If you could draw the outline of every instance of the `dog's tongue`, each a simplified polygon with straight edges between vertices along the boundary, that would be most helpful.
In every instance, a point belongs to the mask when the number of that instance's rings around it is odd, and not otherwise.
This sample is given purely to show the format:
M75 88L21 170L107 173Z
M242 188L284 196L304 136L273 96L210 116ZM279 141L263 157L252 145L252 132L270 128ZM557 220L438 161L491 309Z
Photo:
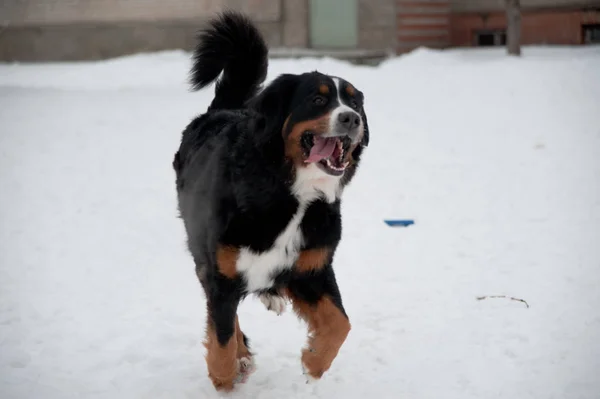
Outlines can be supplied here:
M315 136L314 139L314 144L310 152L309 156L306 160L306 162L317 162L323 159L330 157L333 153L335 149L336 142L336 138L323 138Z

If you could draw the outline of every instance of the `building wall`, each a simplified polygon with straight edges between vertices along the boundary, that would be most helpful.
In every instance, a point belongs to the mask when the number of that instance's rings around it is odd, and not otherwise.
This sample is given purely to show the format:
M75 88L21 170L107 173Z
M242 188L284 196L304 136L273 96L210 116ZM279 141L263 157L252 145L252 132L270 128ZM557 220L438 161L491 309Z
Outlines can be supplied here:
M381 50L388 50L393 51L396 46L396 0L358 0L358 46L360 49Z
M583 43L582 32L582 24L600 24L600 13L583 11L526 11L522 12L521 41L522 45L535 44L578 45ZM504 12L492 12L486 15L481 15L477 13L469 13L453 14L451 18L451 45L456 46L471 46L476 44L474 33L478 30L485 30L506 29L506 20Z
M452 46L471 46L476 45L475 33L479 30L506 30L505 0L397 0L397 27L398 33L397 52L401 53L409 51L419 46L425 46L433 48L442 48ZM522 12L522 44L543 44L574 45L583 44L582 25L599 23L600 0L521 0Z
M202 19L226 8L233 8L247 13L255 20L261 22L274 22L279 20L281 16L281 1L276 0L136 0L3 0L0 4L0 12L3 20L9 21L11 25L49 25L75 23L80 24L97 22L102 23L129 22L133 21L142 22Z
M2 0L0 4L0 61L24 61L101 59L139 52L194 48L196 30L202 27L208 17L225 8L237 9L249 14L264 34L271 47L309 48L309 0ZM406 52L422 45L440 48L456 45L474 45L473 32L479 29L501 29L505 27L504 0L358 0L358 49ZM521 0L523 11L523 43L581 44L581 23L596 23L600 0Z
M283 0L283 7L282 23L283 27L283 36L280 41L280 45L288 47L303 48L307 47L309 42L309 0Z
M287 47L304 48L309 47L309 0L76 0L5 0L0 2L0 61L54 61L61 60L102 59L139 52L147 52L174 49L190 50L194 47L196 33L210 16L226 8L239 10L248 14L257 24L271 47ZM394 51L396 43L396 0L358 0L358 48L362 49Z
M308 43L308 0L89 0L5 0L0 3L0 14L5 22L0 28L0 61L40 61L100 59L134 53L176 49L190 50L194 45L196 32L214 12L227 8L236 9L248 13L264 34L270 46L275 47L285 46L306 47Z
M521 5L522 9L540 9L575 8L599 6L600 2L597 0L521 0ZM452 12L469 12L492 11L502 11L505 6L505 0L451 0Z
M397 51L400 53L410 51L419 46L425 46L433 48L443 48L448 46L450 42L449 26L450 20L450 0L396 0L397 22Z

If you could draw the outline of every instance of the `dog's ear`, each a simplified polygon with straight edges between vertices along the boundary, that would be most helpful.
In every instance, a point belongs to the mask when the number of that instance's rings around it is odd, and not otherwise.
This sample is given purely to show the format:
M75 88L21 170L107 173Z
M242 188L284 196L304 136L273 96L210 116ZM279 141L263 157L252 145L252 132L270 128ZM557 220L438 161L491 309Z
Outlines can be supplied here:
M363 137L361 142L361 146L366 147L368 146L370 137L369 134L369 129L365 110L364 109L364 105L362 106L360 110L360 114L363 122L363 130L364 128Z
M275 132L281 132L286 119L291 111L291 104L295 90L299 82L298 75L288 74L283 74L277 78L252 100L248 104L249 107L262 115L266 120L266 126L265 133L272 134Z

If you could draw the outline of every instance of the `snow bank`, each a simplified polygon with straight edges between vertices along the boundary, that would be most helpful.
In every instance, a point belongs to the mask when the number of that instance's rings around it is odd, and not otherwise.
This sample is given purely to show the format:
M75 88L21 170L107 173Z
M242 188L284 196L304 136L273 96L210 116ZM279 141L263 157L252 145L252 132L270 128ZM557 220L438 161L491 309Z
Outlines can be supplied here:
M280 73L318 70L345 77L364 91L373 141L343 203L344 237L335 262L343 298L354 327L332 369L318 385L305 385L298 361L306 330L290 312L279 318L251 298L240 307L240 320L257 353L258 370L231 398L353 398L596 398L600 389L600 315L600 111L600 48L525 48L523 59L508 59L501 50L419 51L384 62L380 67L358 67L330 59L272 60L269 80ZM184 125L210 103L211 90L190 94L186 85L188 56L181 52L134 56L97 63L0 65L0 396L4 398L217 398L206 375L202 344L205 309L176 210L171 160ZM416 224L405 229L388 228L383 218L415 218ZM483 295L511 295L526 300L530 305L503 299L475 300Z

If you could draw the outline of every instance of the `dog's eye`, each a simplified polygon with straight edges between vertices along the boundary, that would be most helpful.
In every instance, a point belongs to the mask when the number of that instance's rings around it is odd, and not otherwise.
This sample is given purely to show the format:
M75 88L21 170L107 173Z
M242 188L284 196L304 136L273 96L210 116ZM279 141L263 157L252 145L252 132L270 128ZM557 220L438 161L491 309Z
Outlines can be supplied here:
M358 102L355 100L351 100L350 103L350 107L354 109L358 109Z
M313 98L313 104L318 105L322 105L326 104L327 100L326 98L320 95L318 95Z

